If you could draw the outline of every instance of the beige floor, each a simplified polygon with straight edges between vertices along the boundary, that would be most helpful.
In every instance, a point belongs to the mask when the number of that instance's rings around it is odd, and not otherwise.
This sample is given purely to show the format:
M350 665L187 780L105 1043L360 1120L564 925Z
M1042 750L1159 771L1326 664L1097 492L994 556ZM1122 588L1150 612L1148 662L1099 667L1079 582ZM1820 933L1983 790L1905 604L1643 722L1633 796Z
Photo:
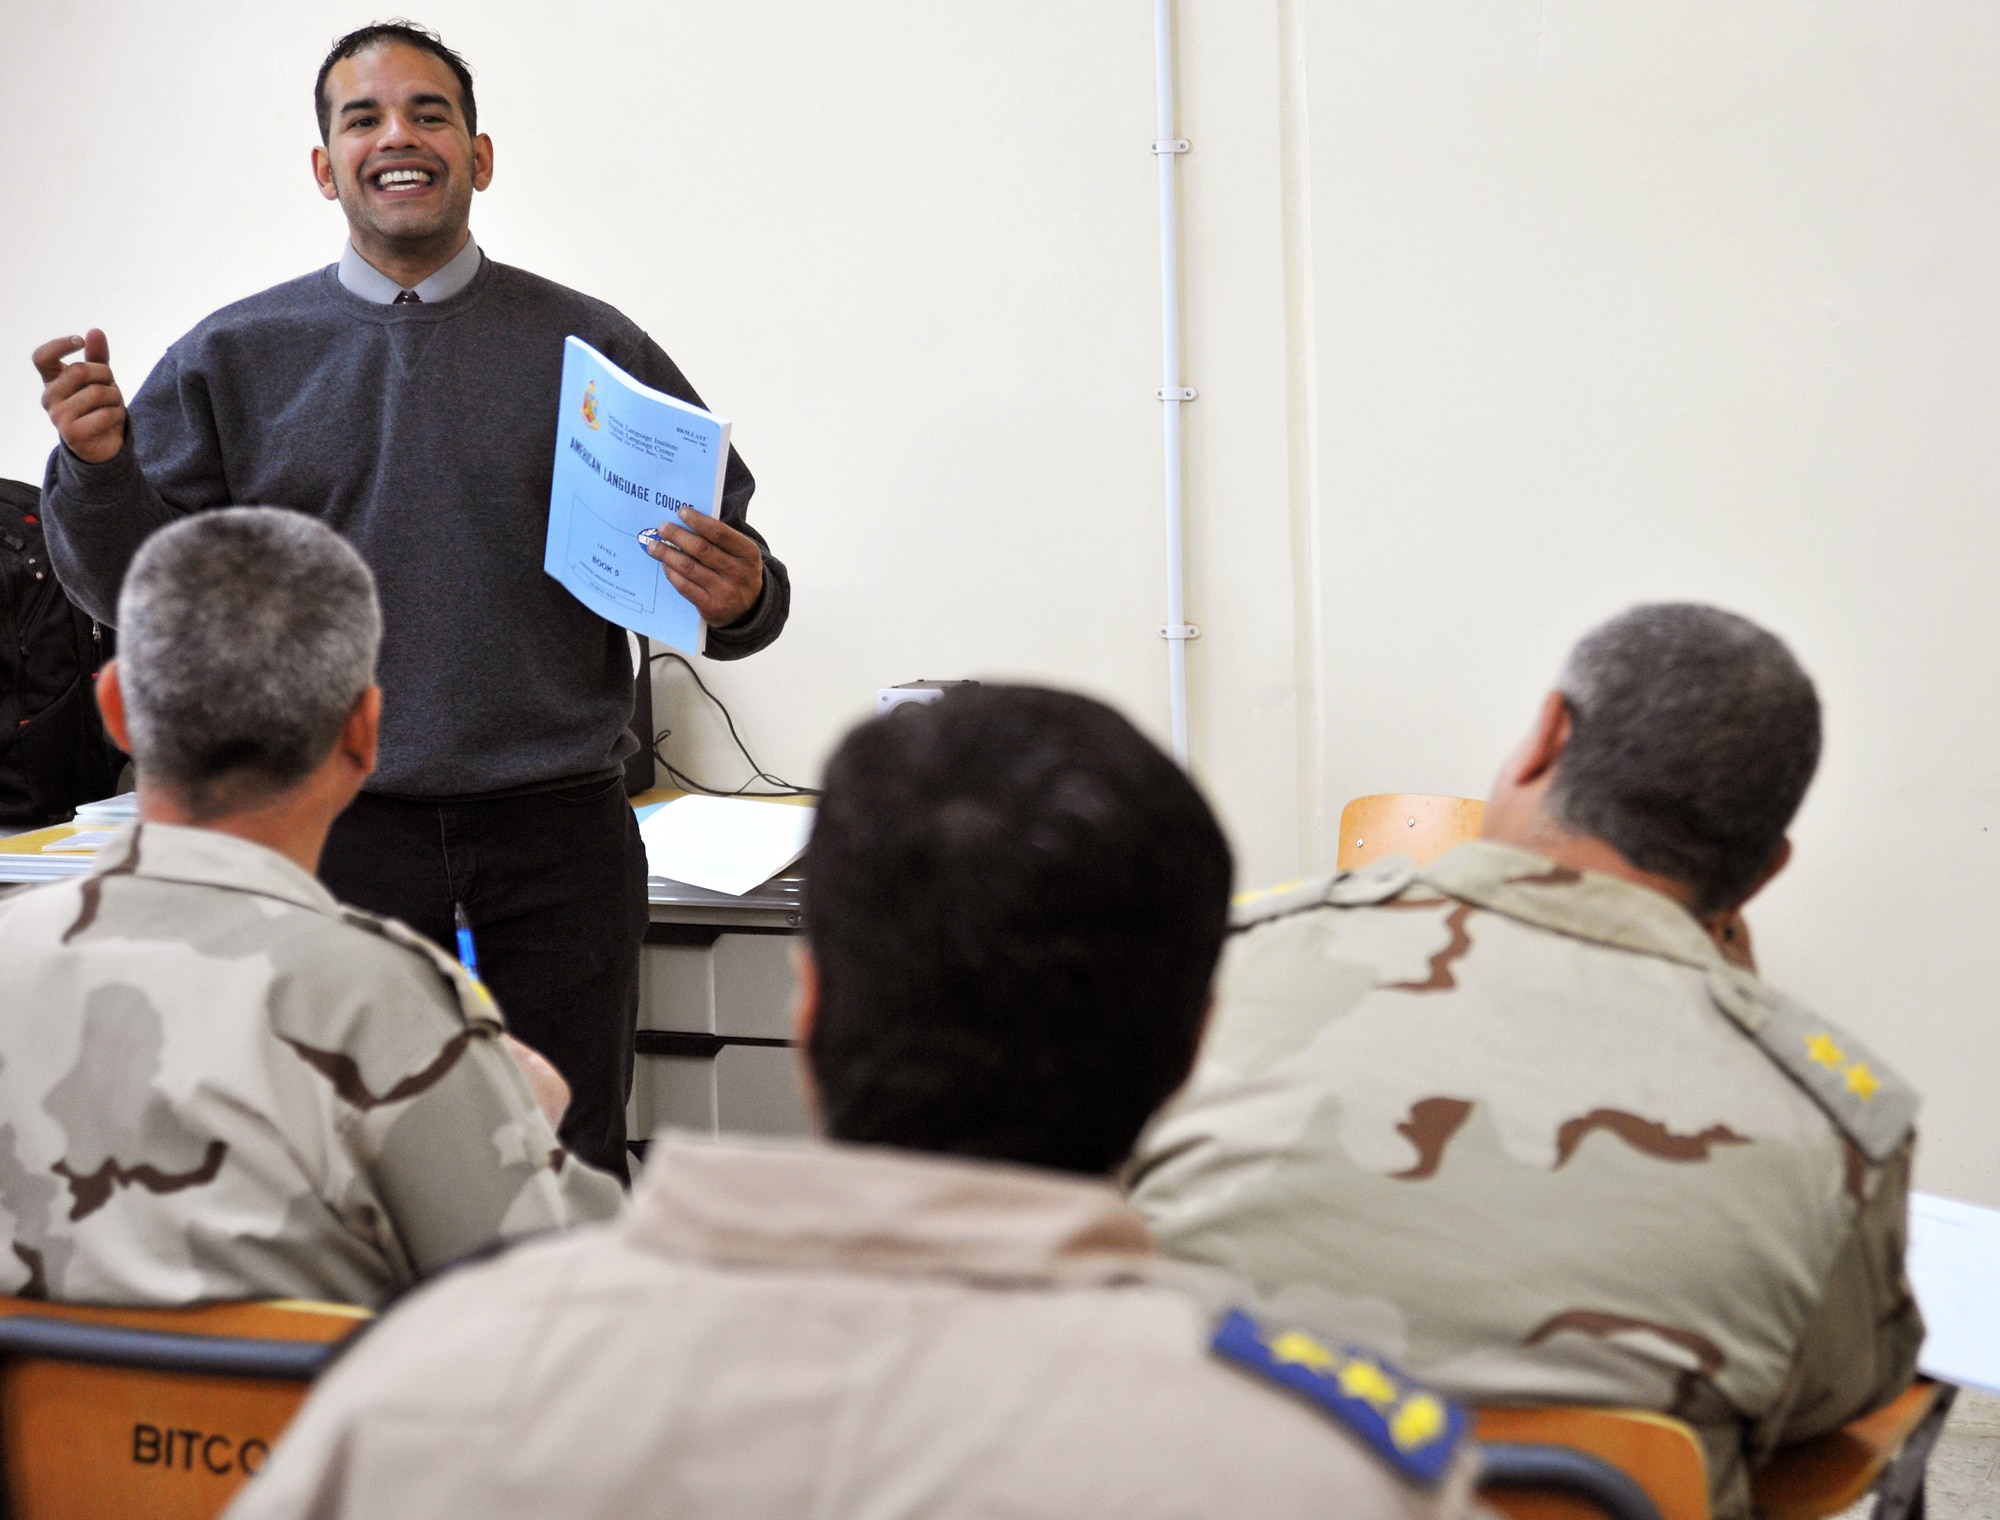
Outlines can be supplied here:
M2000 1520L2000 1397L1962 1388L1930 1463L1927 1490L1927 1520Z
M1962 1388L1931 1459L1927 1485L1926 1520L2000 1520L2000 1397ZM1874 1503L1872 1496L1839 1515L1835 1520L1868 1520Z

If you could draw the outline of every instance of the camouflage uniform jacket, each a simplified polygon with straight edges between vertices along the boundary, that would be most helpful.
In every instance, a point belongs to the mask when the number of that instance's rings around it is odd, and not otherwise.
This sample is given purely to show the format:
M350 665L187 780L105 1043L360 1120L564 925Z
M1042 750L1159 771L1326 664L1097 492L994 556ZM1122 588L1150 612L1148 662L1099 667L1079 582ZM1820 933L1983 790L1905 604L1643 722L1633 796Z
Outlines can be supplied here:
M1486 841L1461 847L1421 872L1397 858L1241 909L1220 975L1213 1027L1193 1081L1142 1140L1132 1174L1134 1202L1167 1249L1246 1276L1278 1312L1363 1333L1416 1374L1468 1403L1595 1403L1672 1411L1703 1436L1717 1517L1748 1515L1747 1475L1780 1444L1827 1430L1891 1397L1910 1379L1923 1328L1902 1272L1914 1094L1845 1034L1724 959L1693 917L1660 893Z
M623 1205L618 1184L563 1153L499 1036L502 1022L488 995L441 951L402 926L342 907L317 881L271 849L212 831L142 822L111 840L88 875L0 902L0 1220L12 1247L0 1256L0 1291L72 1301L175 1305L207 1300L305 1296L374 1306L405 1284L496 1238L616 1215Z
M1021 1167L834 1144L706 1142L668 1133L655 1141L624 1224L523 1247L430 1284L380 1321L321 1382L229 1519L475 1516L607 1520L629 1516L1004 1517L1344 1517L1348 1520L1472 1520L1471 1446L1444 1449L1434 1478L1408 1481L1347 1425L1208 1350L1210 1306L1178 1285L1205 1275L1156 1256L1138 1219L1107 1183ZM1285 1347L1295 1365L1320 1359L1324 1347Z

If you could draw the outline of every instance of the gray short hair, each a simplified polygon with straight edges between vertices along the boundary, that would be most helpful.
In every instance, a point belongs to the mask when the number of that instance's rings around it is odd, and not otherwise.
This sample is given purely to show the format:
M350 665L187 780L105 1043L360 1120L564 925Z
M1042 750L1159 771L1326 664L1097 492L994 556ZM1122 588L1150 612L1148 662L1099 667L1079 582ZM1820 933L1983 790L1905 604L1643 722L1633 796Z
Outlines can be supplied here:
M128 570L118 602L119 673L136 768L144 778L178 790L196 816L211 816L303 781L329 753L361 693L372 683L382 632L374 578L356 552L324 524L297 512L263 507L232 507L190 515L147 538Z
M1655 604L1633 608L1591 632L1572 651L1557 685L1572 714L1573 735L1556 768L1548 803L1564 825L1608 842L1636 866L1691 887L1703 914L1734 907L1750 891L1778 849L1815 772L1821 748L1821 708L1812 682L1781 640L1742 617L1696 604Z

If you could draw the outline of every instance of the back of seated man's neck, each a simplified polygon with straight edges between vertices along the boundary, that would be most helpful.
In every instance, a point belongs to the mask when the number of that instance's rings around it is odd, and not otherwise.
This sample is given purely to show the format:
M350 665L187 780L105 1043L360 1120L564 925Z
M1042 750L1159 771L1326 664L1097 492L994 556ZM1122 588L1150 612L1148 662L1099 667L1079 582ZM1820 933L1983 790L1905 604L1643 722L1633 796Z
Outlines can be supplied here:
M1524 827L1487 833L1484 837L1542 856L1558 866L1617 878L1649 889L1669 898L1699 920L1695 890L1680 881L1635 867L1619 850L1601 839L1572 832L1539 815Z
M141 822L206 830L258 844L280 854L310 874L316 874L331 819L305 804L296 790L269 795L253 803L218 814L197 812L177 790L140 781L137 788Z

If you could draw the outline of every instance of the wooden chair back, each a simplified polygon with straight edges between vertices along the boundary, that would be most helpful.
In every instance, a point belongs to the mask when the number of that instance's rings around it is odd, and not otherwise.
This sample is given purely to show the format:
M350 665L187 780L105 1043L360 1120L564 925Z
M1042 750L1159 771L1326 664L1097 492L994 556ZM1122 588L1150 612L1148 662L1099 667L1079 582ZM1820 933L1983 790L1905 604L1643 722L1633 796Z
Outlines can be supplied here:
M1481 1441L1566 1447L1599 1458L1631 1476L1652 1500L1663 1520L1709 1520L1709 1500L1705 1458L1697 1436L1685 1423L1650 1411L1561 1406L1523 1408L1479 1408L1474 1415L1474 1436ZM1481 1490L1482 1502L1512 1520L1602 1520L1597 1508L1568 1494L1516 1488L1490 1488Z
M242 1303L178 1310L100 1308L0 1299L0 1473L7 1520L89 1520L142 1515L152 1520L206 1520L221 1513L241 1485L258 1469L305 1396L313 1355L269 1342L324 1343L343 1339L369 1317L367 1311L324 1303ZM217 1353L233 1349L246 1367L259 1351L272 1351L259 1376L176 1370L217 1363ZM141 1333L89 1347L55 1344L76 1325Z
M1389 855L1406 855L1421 866L1480 835L1485 803L1477 799L1424 794L1378 794L1354 798L1342 811L1336 864L1340 870L1352 870Z

